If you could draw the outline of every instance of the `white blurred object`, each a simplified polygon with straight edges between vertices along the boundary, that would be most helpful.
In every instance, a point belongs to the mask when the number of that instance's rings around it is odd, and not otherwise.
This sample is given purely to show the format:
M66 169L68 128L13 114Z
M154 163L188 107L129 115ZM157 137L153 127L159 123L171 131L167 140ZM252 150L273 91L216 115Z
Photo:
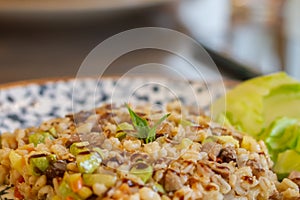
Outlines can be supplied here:
M230 55L232 59L254 68L262 73L268 73L280 70L280 65L275 50L274 42L277 38L270 37L270 33L267 27L261 24L272 23L272 17L274 13L269 9L271 2L270 0L201 0L192 0L188 1L182 1L178 10L180 19L188 29L200 42L221 54ZM234 23L233 18L235 14L244 16L238 16L237 17L240 21L245 17L246 22Z
M201 41L208 42L208 45L217 48L223 47L225 44L226 32L229 25L230 19L230 0L191 0L189 1L182 1L179 7L178 14L180 19L191 32L195 36Z
M287 62L286 69L289 74L296 78L300 80L300 56L299 58L300 52L300 31L299 27L300 23L300 14L299 10L300 6L300 1L298 0L287 0L284 9L284 13L285 29L287 38L286 51Z
M269 36L268 29L262 27L258 28L255 26L245 25L240 25L235 27L233 34L232 41L232 56L234 57L252 64L252 67L257 69L266 74L275 71L280 70L280 65L275 50L274 40L277 39ZM255 60L252 58L256 58Z

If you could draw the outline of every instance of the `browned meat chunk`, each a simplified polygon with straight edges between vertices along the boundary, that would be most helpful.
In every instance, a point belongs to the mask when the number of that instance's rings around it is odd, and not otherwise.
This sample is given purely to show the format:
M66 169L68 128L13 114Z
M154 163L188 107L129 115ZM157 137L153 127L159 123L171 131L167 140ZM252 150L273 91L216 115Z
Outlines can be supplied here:
M206 143L202 146L201 151L205 152L207 153L209 158L214 161L215 161L218 156L219 155L222 148L222 145L219 144L215 142L208 142Z
M68 147L72 145L72 144L77 142L81 142L81 139L79 134L77 133L73 133L75 134L72 134L66 143L67 148Z
M173 172L172 171L168 171L165 176L164 185L165 190L168 192L170 192L178 190L183 187L183 183L181 181L180 177Z
M248 160L246 164L246 165L251 167L253 175L257 177L258 178L264 174L265 170L260 162L254 159L250 159L252 160Z
M236 162L237 156L236 152L234 148L234 147L229 146L227 147L222 149L220 152L219 156L218 156L221 160L223 162L229 163L231 161Z
M101 132L102 133L92 132L91 133L85 134L79 134L81 139L81 141L85 141L89 142L89 146L90 148L97 147L101 147L101 146L103 142L106 138L104 134Z
M45 174L49 183L50 181L51 185L53 183L51 183L54 178L59 177L63 177L64 173L65 173L67 164L66 162L62 160L59 160L53 163L46 169Z

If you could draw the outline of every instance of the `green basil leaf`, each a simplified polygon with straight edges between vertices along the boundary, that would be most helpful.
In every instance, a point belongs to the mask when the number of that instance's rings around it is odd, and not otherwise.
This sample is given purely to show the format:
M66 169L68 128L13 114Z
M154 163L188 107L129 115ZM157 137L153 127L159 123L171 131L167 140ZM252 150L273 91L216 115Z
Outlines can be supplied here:
M156 122L152 128L150 128L147 120L140 117L126 104L126 106L129 112L133 125L137 132L138 133L134 136L140 139L143 139L145 143L153 142L156 138L156 130L158 127L170 114L167 114L165 115Z
M126 104L126 106L128 110L132 121L134 126L134 127L138 128L136 127L149 127L148 124L147 120L144 119L140 117Z
M161 123L168 117L170 116L170 113L169 113L165 115L159 119L149 131L148 135L146 139L146 143L153 142L155 140L156 136L156 130Z

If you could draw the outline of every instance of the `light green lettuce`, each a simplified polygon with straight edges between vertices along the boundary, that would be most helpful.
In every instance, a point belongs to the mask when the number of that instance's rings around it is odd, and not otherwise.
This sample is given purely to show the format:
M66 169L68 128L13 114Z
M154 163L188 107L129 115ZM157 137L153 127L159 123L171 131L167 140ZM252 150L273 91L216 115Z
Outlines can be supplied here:
M286 174L293 170L299 170L300 166L300 161L292 164L287 163L281 165L283 159L286 161L293 160L290 156L296 157L300 157L300 83L283 72L279 72L270 75L258 77L244 82L240 84L225 95L213 103L211 110L213 118L227 126L232 126L239 130L249 134L255 138L264 140L268 148L275 165L274 170L279 173ZM284 153L293 149L293 153ZM280 163L281 167L278 166Z

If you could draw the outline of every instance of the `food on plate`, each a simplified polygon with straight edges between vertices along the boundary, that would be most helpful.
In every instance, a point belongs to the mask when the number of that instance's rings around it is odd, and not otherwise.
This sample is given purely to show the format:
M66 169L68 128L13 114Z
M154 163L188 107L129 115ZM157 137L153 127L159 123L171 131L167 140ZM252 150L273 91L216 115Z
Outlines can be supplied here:
M259 77L243 82L215 102L212 106L212 112L215 119L220 122L245 132L257 139L265 141L272 159L275 163L274 169L280 178L286 177L293 171L300 171L300 96L300 82L290 77L282 72Z
M13 133L4 133L1 138L0 161L0 184L13 185L14 197L20 199L52 199L57 200L64 199L69 200L92 199L139 199L143 200L172 199L293 199L300 198L299 191L299 174L295 173L279 182L275 173L271 170L273 165L263 141L257 141L250 136L242 134L235 130L218 125L196 110L181 106L179 102L168 103L162 110L157 110L147 106L135 106L130 105L118 106L108 104L88 112L82 112L62 118L53 119L42 124L38 127L33 127L22 130L17 130Z

